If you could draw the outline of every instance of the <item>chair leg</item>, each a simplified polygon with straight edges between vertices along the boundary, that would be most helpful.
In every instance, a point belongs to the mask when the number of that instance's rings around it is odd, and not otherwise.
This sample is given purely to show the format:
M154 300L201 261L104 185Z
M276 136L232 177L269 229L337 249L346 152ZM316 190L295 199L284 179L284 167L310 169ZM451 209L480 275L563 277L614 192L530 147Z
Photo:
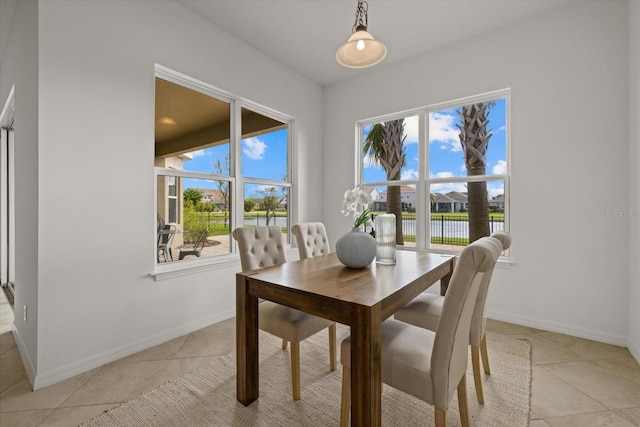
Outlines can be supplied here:
M292 380L293 400L300 400L300 361L299 342L291 342L291 370Z
M475 387L476 391L477 399L480 404L484 404L484 398L483 393L482 382L480 372L480 348L473 346L471 346L472 358L473 374Z
M282 348L283 350L287 349L288 341L287 341L284 339L282 339Z
M438 427L446 427L447 422L446 417L446 410L438 409L440 408L435 408L435 426Z
M341 398L340 421L340 427L348 427L349 425L350 414L351 398L351 374L350 369L343 365L343 370L342 387Z
M336 368L336 324L334 323L328 328L329 332L329 339L330 359L330 370L335 372Z
M463 375L459 384L458 385L457 390L458 396L460 417L462 426L465 427L469 427L468 405L467 400L466 378L466 374Z
M484 368L484 372L488 375L490 375L490 367L489 363L487 346L486 339L486 334L484 334L481 343L480 352L481 350L482 363Z

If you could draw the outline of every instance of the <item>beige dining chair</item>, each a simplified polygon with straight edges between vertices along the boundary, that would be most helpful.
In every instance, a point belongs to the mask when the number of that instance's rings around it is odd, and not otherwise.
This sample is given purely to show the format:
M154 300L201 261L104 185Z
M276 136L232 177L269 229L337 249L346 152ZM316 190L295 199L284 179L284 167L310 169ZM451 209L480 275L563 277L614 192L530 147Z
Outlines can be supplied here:
M293 225L291 229L296 239L300 259L308 258L320 255L325 255L331 252L325 226L322 222L312 222L310 223L298 223Z
M322 222L313 222L311 223L298 223L293 225L291 229L296 239L297 246L300 259L304 259L322 255L330 254L330 248L325 226ZM336 371L336 325L334 322L329 328L330 367L331 371Z
M435 426L446 426L446 417L449 404L457 388L461 422L464 427L469 425L466 391L466 373L468 361L468 342L470 326L476 298L484 275L491 270L502 250L502 245L494 238L483 238L472 243L464 249L456 263L443 304L439 323L435 332L393 319L388 319L382 323L381 372L383 383L401 390L433 405L435 409ZM350 394L351 362L351 343L349 337L341 343L341 362L343 366L343 375L341 407L341 426L348 426L351 398Z
M490 375L490 369L486 339L486 328L487 320L484 314L484 309L490 281L495 264L483 277L475 304L470 330L469 343L471 347L474 381L477 399L480 404L484 404L484 399L480 369L480 356L485 374ZM395 313L394 318L407 323L434 331L436 330L442 310L444 300L443 296L427 293L423 293ZM490 236L500 241L503 251L508 249L511 245L511 238L509 234L502 232L496 232Z
M291 343L291 368L292 392L294 400L300 400L300 356L299 343L303 340L326 328L335 327L335 322L269 301L263 300L259 302L258 315L258 321L259 329L281 338L283 342L283 349L287 348L287 342ZM241 227L234 229L232 235L237 242L243 272L264 268L285 263L286 259L281 228L277 226L258 226L256 227ZM332 370L335 370L335 328L334 330L332 344L330 331L330 348L333 344Z

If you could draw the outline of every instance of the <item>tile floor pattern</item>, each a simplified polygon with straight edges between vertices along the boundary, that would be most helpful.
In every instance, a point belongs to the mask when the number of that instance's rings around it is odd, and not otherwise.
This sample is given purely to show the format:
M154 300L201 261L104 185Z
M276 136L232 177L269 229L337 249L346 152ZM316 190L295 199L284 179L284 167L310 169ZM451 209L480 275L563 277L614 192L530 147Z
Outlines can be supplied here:
M75 426L151 388L205 364L217 356L235 351L235 324L233 319L205 328L37 391L31 391L11 331L14 313L0 291L0 398L0 423L1 427L20 426ZM533 350L533 373L531 427L580 426L640 426L640 366L626 349L560 334L489 320L489 331L530 340Z

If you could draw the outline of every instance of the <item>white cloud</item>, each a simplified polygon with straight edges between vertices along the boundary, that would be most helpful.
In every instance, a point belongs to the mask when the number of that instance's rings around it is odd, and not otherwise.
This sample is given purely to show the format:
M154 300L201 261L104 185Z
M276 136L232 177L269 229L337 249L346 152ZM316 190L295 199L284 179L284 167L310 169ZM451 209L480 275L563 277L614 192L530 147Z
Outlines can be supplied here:
M418 170L412 169L407 169L409 170L402 171L401 174L401 180L417 180L418 178Z
M418 116L412 116L405 119L405 123L404 132L406 136L405 142L406 144L413 143L418 143Z
M503 181L498 181L500 182L489 182L487 185L487 189L489 194L489 198L492 199L497 196L503 194L504 194L504 185Z
M263 157L267 147L265 143L256 137L252 137L244 140L242 149L244 154L251 159L256 160L261 160Z
M456 119L455 115L436 112L429 115L429 132L430 142L438 142L441 148L449 149L452 151L461 151L459 140L459 132L455 125Z
M451 191L455 191L463 193L467 191L466 183L461 182L457 183L442 183L432 184L430 187L430 193L447 193Z
M496 165L492 167L492 173L498 175L502 175L507 173L507 166L506 161L502 160L499 160Z
M369 155L368 155L363 158L364 167L367 168L372 167L376 168L380 168L380 166L373 156Z
M201 149L185 154L192 156L192 159L196 159L194 158L205 156L205 150Z
M452 177L455 175L451 172L447 171L443 172L439 172L435 174L430 173L430 177L433 178L445 178Z

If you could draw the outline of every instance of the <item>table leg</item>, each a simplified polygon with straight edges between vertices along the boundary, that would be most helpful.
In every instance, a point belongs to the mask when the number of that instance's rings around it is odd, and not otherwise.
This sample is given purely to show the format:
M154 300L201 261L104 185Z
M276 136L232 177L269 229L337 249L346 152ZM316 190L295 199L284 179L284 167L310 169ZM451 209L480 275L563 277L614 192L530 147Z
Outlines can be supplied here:
M452 258L449 264L450 266L450 271L440 279L440 295L444 296L445 295L449 285L450 279L451 279L454 268L455 267L456 257L452 257Z
M351 326L351 425L356 426L377 427L381 426L381 394L382 390L381 373L381 305L370 307L363 307L356 309Z
M248 287L247 278L242 275L236 275L236 333L237 337L236 341L237 351L237 400L244 405L247 406L258 398L259 394L258 327L258 298L248 295Z

